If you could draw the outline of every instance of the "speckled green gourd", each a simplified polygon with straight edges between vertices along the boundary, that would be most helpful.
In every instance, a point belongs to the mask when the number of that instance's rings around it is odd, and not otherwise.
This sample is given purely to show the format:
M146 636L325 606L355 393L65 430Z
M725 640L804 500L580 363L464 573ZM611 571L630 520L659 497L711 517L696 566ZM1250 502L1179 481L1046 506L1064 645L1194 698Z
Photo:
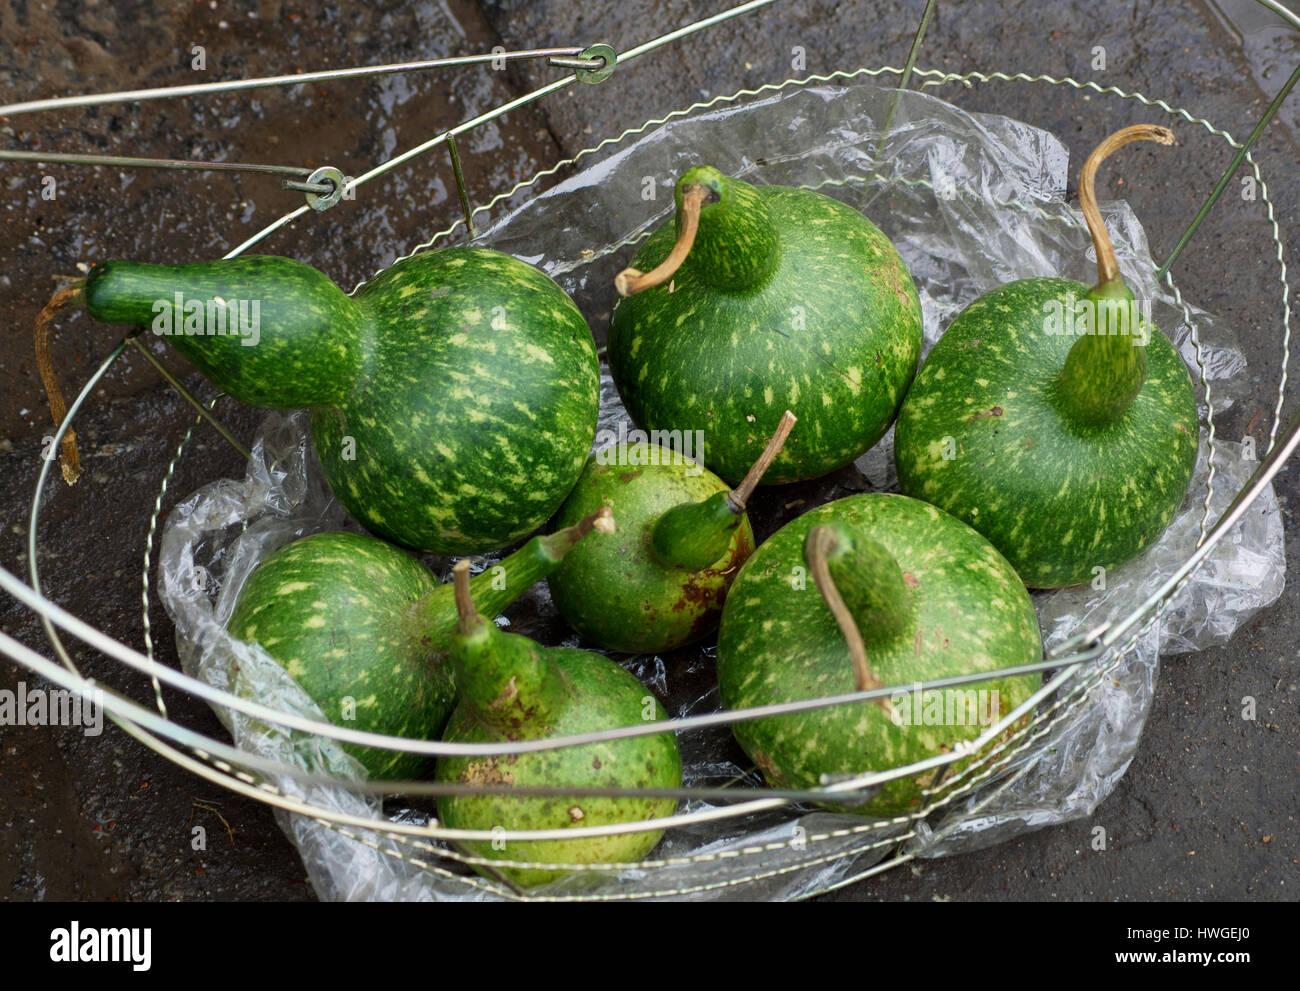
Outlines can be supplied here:
M176 267L113 261L96 264L87 279L84 298L95 318L170 331L167 339L216 385L240 401L268 408L310 407L313 439L326 480L344 507L371 531L413 548L445 554L482 553L509 545L534 530L554 513L582 469L592 441L599 398L598 362L587 323L565 292L542 272L510 256L483 248L459 247L426 252L398 261L350 298L311 266L276 256L253 256ZM244 333L187 333L184 309L172 305L178 296L195 304L193 330L240 326ZM243 302L246 322L235 319Z
M452 585L439 583L431 572L409 554L377 538L349 532L327 532L301 538L275 551L252 572L241 590L227 629L234 638L258 644L294 678L330 721L348 728L419 739L437 739L454 704L454 683L447 660L457 621ZM576 543L593 528L611 530L607 514L596 514L548 537L538 537L471 581L476 595L489 615L496 615L530 586L553 571ZM425 762L421 755L343 744L373 778L410 778Z
M933 506L896 494L865 494L833 501L790 522L757 549L735 580L723 612L718 642L717 672L723 707L732 709L851 693L859 689L846 637L813 580L805 545L814 526L837 525L860 545L851 553L827 563L866 645L866 660L881 686L892 686L1031 663L1042 658L1038 624L1029 596L1008 562L974 530ZM733 724L736 739L774 787L811 788L823 785L822 775L853 775L896 768L946 752L982 733L996 718L1007 715L1030 695L1041 679L1035 676L1018 676L969 685L950 696L939 689L891 696L892 713L871 701ZM917 810L933 774L890 781L870 800L850 811L879 818Z
M555 520L558 526L587 513L590 506L610 505L620 519L628 519L603 552L574 559L547 580L553 601L567 623L590 641L613 650L635 653L657 652L692 642L715 628L729 582L754 548L754 538L747 516L734 516L723 550L703 569L690 570L662 563L651 543L657 519L683 503L697 504L720 493L724 498L731 489L713 473L687 460L684 464L658 445L641 444L628 446L629 461L645 459L643 464L601 464L593 457ZM653 449L659 464L648 463Z
M661 272L683 227L684 194L694 188L706 190L709 201L699 207L697 232L683 261L660 284L633 279L612 312L608 353L611 372L631 417L644 429L704 430L706 440L705 463L728 483L738 482L786 408L796 413L802 427L765 475L764 485L817 477L853 461L879 440L893 419L918 363L922 339L921 310L913 281L892 243L856 210L817 192L777 186L754 186L705 166L687 171L676 184L677 218L656 230L635 255L634 268Z
M1146 320L1119 276L1099 212L1092 226L1102 276L1096 288L1064 279L1038 278L1017 281L984 294L959 314L926 359L901 409L895 436L895 458L902 491L938 505L980 531L1009 559L1029 587L1053 588L1091 580L1143 551L1163 533L1185 496L1196 462L1199 428L1194 392L1188 368L1162 331ZM1092 202L1092 174L1099 160L1095 151L1080 186L1081 202Z
M467 603L451 654L461 698L443 736L447 742L484 743L540 739L633 725L667 717L657 700L637 679L603 655L571 648L545 648L522 636L502 632ZM439 758L434 776L441 782L484 785L661 788L680 787L683 767L675 736L668 733L518 755ZM452 829L511 830L567 829L665 817L676 811L676 800L663 798L523 797L506 794L443 797L438 801L441 824ZM556 840L490 842L466 841L458 845L474 856L501 861L560 864L636 862L650 852L662 835L662 829L617 835ZM561 869L475 866L482 873L499 876L522 888L557 880L568 872Z
M605 648L633 653L652 653L676 649L715 630L730 583L755 546L745 507L750 494L781 449L795 420L789 413L739 486L733 491L716 475L674 450L649 442L606 449L593 456L555 520L562 527L603 505L610 505L622 523L617 538L576 549L548 580L553 600L566 621L587 639Z

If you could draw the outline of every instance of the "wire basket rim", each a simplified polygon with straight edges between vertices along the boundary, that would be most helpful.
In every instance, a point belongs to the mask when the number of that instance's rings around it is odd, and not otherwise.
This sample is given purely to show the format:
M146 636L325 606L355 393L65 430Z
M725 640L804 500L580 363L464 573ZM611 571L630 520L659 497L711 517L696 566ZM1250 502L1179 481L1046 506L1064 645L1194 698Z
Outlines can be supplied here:
M250 706L245 710L246 714L253 715L283 724L282 719L276 719L277 714L283 718L285 715L276 711L257 707L238 697L207 685L172 669L159 665L150 658L145 658L149 665L157 665L158 671L148 672L153 676L163 672L165 680L180 682L180 687L186 687L184 681L200 687L202 693L206 695L209 690L213 693L213 698L204 698L211 703L219 703L238 709L242 706ZM354 740L348 735L355 732L324 721L305 721L292 727L307 732L332 738L341 742L355 742L370 745L382 745L393 742L400 742L400 738L391 737L381 734L358 734ZM939 83L963 81L964 77L960 75L921 68L917 68L915 72L919 76L933 82ZM755 91L742 91L729 97L720 97L706 103L695 103L685 111L706 109L723 100L730 100L737 96L763 92L764 88L772 87L772 84L767 84ZM595 150L606 146L611 143L621 142L633 134L643 132L649 124L657 123L652 120L646 125L626 130L616 138L604 140L590 150ZM789 83L804 84L811 82L821 83L836 78L838 74L811 76L801 80L788 80L774 88L778 89ZM860 69L846 75L851 76L865 74L901 73L902 70L892 67L883 67L879 69ZM997 672L982 672L974 676L969 676L966 680L972 682L991 680L1005 673L1000 671ZM660 729L654 729L659 724L653 724L642 732L648 734L656 732L674 731L676 727L671 724L679 721L670 721ZM423 742L429 749L420 748L411 752L425 752L433 755L440 752L437 744L426 741L414 741L418 743ZM1055 79L1048 77L1031 78L1023 81L1042 81L1056 84L1072 85L1073 81ZM1067 655L1054 660L1050 664L1051 668L1061 668L1071 664L1071 657ZM543 176L540 172L510 192L517 192L523 186L531 185ZM1187 111L1171 108L1166 105L1165 110L1169 113L1187 117ZM1106 656L1107 650L1086 659L1090 662L1101 660ZM1140 98L1140 94L1127 94L1117 90L1114 95L1130 98ZM911 686L894 686L890 688L878 690L875 694L887 693L892 690ZM548 749L566 745L565 740L557 743L535 749ZM903 770L898 776L909 776L917 770L910 767ZM1200 123L1209 128L1214 128L1208 121L1192 118L1194 122ZM657 121L660 125L678 114L675 113ZM1225 141L1232 142L1232 138L1224 131L1220 135ZM66 421L70 428L75 414L73 410ZM151 519L151 524L155 524L157 519L156 513ZM484 753L496 753L499 751L486 749ZM183 443L178 449L178 456L184 448ZM35 501L39 501L40 486L38 486L38 495ZM393 792L404 790L395 786ZM824 704L831 705L836 704L835 700ZM95 383L88 383L88 389ZM575 158L582 157L580 152ZM1044 662L1044 666L1049 666L1048 662ZM1014 81L1016 77L1009 77ZM335 736L341 732L342 736ZM931 684L926 682L927 687Z

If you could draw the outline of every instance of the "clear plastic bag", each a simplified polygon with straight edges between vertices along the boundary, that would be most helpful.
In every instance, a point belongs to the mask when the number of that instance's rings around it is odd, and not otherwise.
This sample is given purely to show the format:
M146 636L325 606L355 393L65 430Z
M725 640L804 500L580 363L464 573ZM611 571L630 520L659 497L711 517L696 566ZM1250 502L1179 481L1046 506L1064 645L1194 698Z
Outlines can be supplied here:
M927 348L962 306L1002 282L1034 275L1062 275L1090 282L1095 262L1080 214L1062 202L1068 167L1066 150L1052 135L1009 118L966 113L925 94L856 85L791 88L741 106L725 105L612 144L583 159L581 171L492 224L475 241L536 263L572 293L600 335L613 298L612 276L631 257L629 247L672 213L671 182L691 165L707 163L754 182L815 187L862 210L894 240L916 280L923 305ZM1034 828L1087 815L1108 795L1132 758L1153 695L1159 655L1222 643L1254 612L1280 595L1285 571L1280 515L1270 488L1161 617L1122 656L1083 671L1042 706L1034 732L992 782L954 798L923 821L879 822L802 807L758 808L742 817L698 821L672 830L652 855L657 866L573 874L533 894L614 898L795 898L850 880L899 848L917 856L939 856L989 845ZM260 649L232 641L223 630L243 581L259 560L294 537L320 530L354 527L329 494L313 464L305 413L267 417L244 481L215 481L184 501L168 517L160 558L160 595L175 624L185 671L289 711L321 717L313 702ZM437 844L277 811L282 826L301 852L318 895L325 899L476 899L514 897L507 888L473 874ZM1048 649L1134 609L1182 563L1255 468L1238 445L1217 441L1210 513L1205 521L1206 447L1183 509L1162 539L1139 558L1107 575L1105 589L1085 586L1034 597ZM1241 352L1207 314L1184 313L1156 284L1143 230L1126 203L1102 207L1126 278L1211 390L1217 412L1248 390ZM717 710L717 695L710 682L712 646L673 655L622 659L679 716ZM351 779L361 770L336 744L291 734L221 710L219 714L241 749ZM762 783L723 727L681 737L687 784ZM895 489L891 433L855 465L819 483L815 498L772 511L771 526L848 492ZM304 786L283 777L273 785L316 806L384 823L379 803L339 787ZM543 583L507 611L564 642ZM606 374L599 429L616 431L625 415ZM387 822L426 823L428 810L388 808ZM682 812L707 811L708 803L691 800ZM446 579L448 561L428 562Z

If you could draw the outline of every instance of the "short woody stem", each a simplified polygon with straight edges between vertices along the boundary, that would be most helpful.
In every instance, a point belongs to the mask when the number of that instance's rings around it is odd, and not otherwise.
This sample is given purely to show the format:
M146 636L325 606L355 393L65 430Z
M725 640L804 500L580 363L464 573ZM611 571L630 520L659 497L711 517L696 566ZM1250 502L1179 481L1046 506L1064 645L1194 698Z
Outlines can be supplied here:
M560 560L580 541L593 531L606 535L616 532L615 523L610 505L605 505L569 527L559 530L552 534L538 538L542 555L553 560Z
M484 620L475 607L470 588L470 565L467 558L462 558L455 563L453 570L454 596L459 622L459 632L463 635L467 635L483 625Z
M748 500L771 464L781 451L797 419L793 412L786 410L776 429L760 456L751 467L742 481L730 494L730 502L734 511L739 513L744 511Z

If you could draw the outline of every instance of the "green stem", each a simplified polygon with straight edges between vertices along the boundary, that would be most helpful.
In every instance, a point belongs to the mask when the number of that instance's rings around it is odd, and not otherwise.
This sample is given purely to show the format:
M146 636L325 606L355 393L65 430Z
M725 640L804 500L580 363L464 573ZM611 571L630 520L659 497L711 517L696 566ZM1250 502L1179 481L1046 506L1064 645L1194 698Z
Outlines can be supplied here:
M605 506L569 527L549 535L535 537L496 565L485 569L469 580L472 597L486 615L495 617L533 585L558 569L568 551L593 530L606 535L614 532L614 521L609 507ZM414 605L415 625L431 641L448 638L456 628L458 614L451 585L442 584L429 591Z
M558 673L538 644L526 637L505 633L476 609L472 595L468 559L460 559L454 569L453 585L458 621L451 652L453 670L459 701L473 709L481 721L500 728L509 739L527 735L530 727L543 726L562 701L563 690Z
M1099 281L1080 303L1081 311L1075 318L1086 321L1085 332L1070 349L1061 373L1051 389L1054 402L1064 419L1081 429L1097 429L1117 421L1141 390L1146 377L1148 329L1133 326L1140 319L1134 297L1121 278L1112 243L1101 216L1095 196L1095 176L1100 163L1120 147L1137 140L1149 140L1168 145L1175 143L1171 130L1155 125L1137 125L1115 132L1100 143L1085 162L1079 177L1079 202L1096 249Z
M702 570L719 561L727 551L736 529L744 517L747 501L772 462L780 452L796 420L793 413L787 409L761 454L736 489L716 493L702 501L683 503L668 510L656 521L651 534L651 547L656 558L665 565L681 567L693 572Z

